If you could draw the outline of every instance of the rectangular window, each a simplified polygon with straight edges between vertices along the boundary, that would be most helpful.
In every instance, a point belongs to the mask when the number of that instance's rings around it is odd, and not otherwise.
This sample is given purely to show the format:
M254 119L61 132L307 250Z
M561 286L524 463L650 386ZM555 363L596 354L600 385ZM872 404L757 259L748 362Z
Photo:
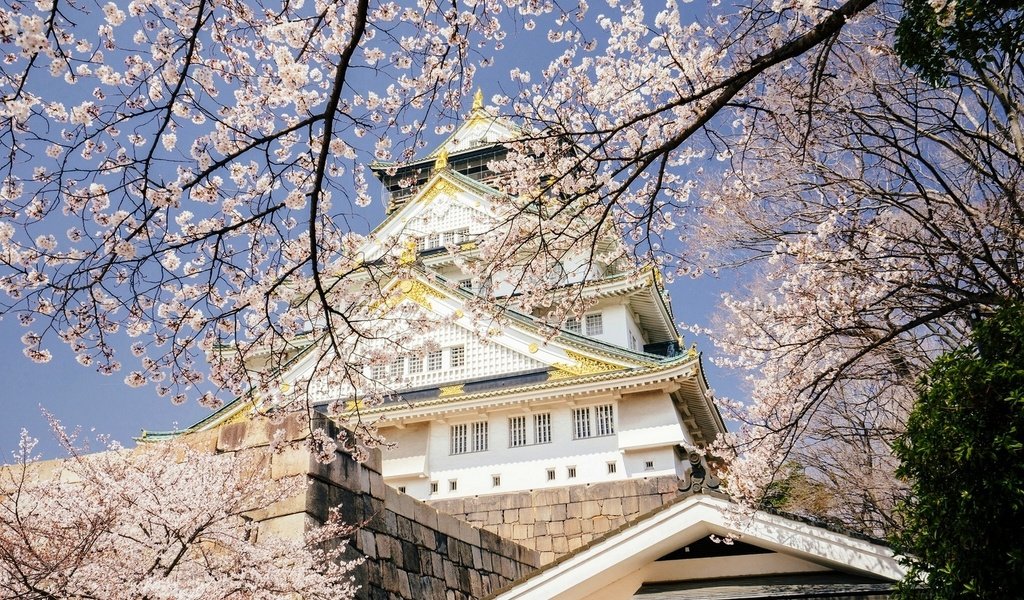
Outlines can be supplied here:
M450 431L450 452L452 455L466 453L468 450L468 424L459 424L451 426Z
M492 475L492 487L500 487L501 483L501 479L500 475Z
M590 407L573 409L573 425L574 423L573 435L574 439L588 438L592 436L591 422L590 417Z
M615 462L608 462L607 465L607 470L608 474L613 474L617 472L617 463Z
M443 234L443 246L450 246L456 243L456 231L448 231Z
M405 360L404 357L398 357L393 359L389 365L389 376L393 379L400 379L404 373L404 364Z
M409 375L422 373L423 369L423 360L422 356L418 355L413 355L409 357Z
M426 359L426 371L436 371L442 368L443 353L440 349L427 354Z
M453 368L463 367L465 364L465 350L464 346L451 347L450 356L450 366Z
M377 381L381 381L385 378L386 374L386 365L380 364L374 364L371 368L371 378Z
M630 333L629 338L629 349L634 351L638 351L637 339L634 334Z
M614 414L613 405L609 404L596 407L596 415L597 419L596 426L596 435L601 436L615 434L614 423Z
M586 334L590 336L603 334L603 320L601 312L594 314L590 314L585 316Z
M566 319L565 326L565 330L575 333L581 333L580 319L577 317L570 317Z
M468 291L472 291L472 279L465 279L458 282L458 285L460 289Z
M472 423L472 446L473 452L477 452L486 451L488 448L488 422L484 421Z
M575 478L576 476L576 468L575 466L571 466L567 468L567 478Z
M649 460L645 462L645 470L653 470L654 468L654 462L653 460Z
M556 472L554 468L548 468L547 471L547 481L551 481L555 480L556 476Z
M438 491L438 482L434 481L433 480L430 484L430 492L433 493L437 493Z
M449 480L449 491L457 491L457 489L458 485L457 480L452 479L454 480Z
M417 253L423 252L426 248L426 244L424 238L420 236L421 237L415 237L415 242Z
M509 418L509 447L525 446L527 443L526 416L516 416Z
M399 493L406 493L406 486L400 486L397 488Z
M550 413L534 414L534 443L538 444L551 443L551 417Z
M426 249L432 249L440 247L439 237L437 233L433 233L428 236L426 244Z

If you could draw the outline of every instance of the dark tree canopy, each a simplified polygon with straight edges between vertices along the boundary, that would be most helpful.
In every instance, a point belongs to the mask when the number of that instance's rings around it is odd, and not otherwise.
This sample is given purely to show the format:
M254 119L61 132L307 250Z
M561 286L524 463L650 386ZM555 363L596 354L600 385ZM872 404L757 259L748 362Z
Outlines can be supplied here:
M1006 306L976 328L972 345L941 356L922 381L919 401L910 417L906 433L898 440L894 450L901 463L897 474L910 480L914 499L901 506L907 526L894 540L898 550L909 556L910 574L906 582L905 597L965 598L1017 598L1024 587L1024 449L1024 304ZM921 581L927 585L927 593L913 588Z
M965 62L976 70L978 64L1005 60L1019 54L1024 26L1024 2L1017 0L904 0L904 14L897 29L896 49L904 63L918 71L924 78L934 83L943 82L950 67Z

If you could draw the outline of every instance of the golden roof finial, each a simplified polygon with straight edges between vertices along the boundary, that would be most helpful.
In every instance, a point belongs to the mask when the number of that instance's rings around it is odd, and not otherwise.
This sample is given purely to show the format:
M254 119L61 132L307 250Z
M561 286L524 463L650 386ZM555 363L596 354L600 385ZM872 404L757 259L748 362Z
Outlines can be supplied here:
M472 109L475 112L483 109L483 101L484 99L482 89L478 87L477 91L474 95Z
M447 148L442 148L438 153L435 162L434 166L434 170L440 170L448 167L448 153Z

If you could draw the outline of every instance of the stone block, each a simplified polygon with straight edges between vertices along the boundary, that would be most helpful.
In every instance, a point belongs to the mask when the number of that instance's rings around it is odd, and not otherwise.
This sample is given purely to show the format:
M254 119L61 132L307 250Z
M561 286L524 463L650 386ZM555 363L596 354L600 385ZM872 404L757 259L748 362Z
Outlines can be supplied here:
M570 552L575 551L583 545L581 538L577 537L568 538L568 547Z
M563 504L557 504L552 506L551 507L551 512L550 521L562 521L566 519L567 515L567 505Z
M568 552L568 542L566 537L559 536L552 538L553 551L557 554L561 555Z
M481 534L479 529L466 522L460 522L460 531L459 538L469 544L475 546L481 546Z
M261 542L271 538L285 540L298 540L302 538L307 528L316 525L315 521L305 513L294 513L265 520L259 523L257 540Z
M451 537L458 538L460 535L462 522L446 514L438 513L437 518L437 530Z
M601 504L601 514L607 516L623 516L623 506L620 498L610 498L605 500Z
M271 478L276 479L297 475L304 475L310 472L311 456L307 449L303 447L289 447L272 453L270 457L271 471Z
M412 499L414 504L414 520L419 523L434 530L438 529L438 514L436 510L430 506L422 502Z
M412 521L405 517L400 515L396 515L397 529L397 535L400 540L414 541L414 535L413 533L414 525Z
M660 496L639 496L639 513L644 514L662 505L662 502Z
M582 518L582 502L570 502L565 507L565 519Z
M610 522L608 518L604 516L598 516L591 520L593 532L599 534L609 531L611 529Z
M445 586L449 589L456 589L459 585L458 572L455 564L447 559L443 559L444 568L443 569Z
M601 514L601 508L600 503L595 500L589 500L583 502L581 505L581 517L584 519L589 519Z
M377 533L375 536L375 544L377 551L378 558L382 561L386 561L391 559L391 544L390 542L391 538L387 534L381 533Z
M520 517L519 519L519 523L529 525L533 524L535 521L535 509L531 508L524 508L519 510Z
M189 446L203 453L212 453L216 452L219 441L219 437L220 433L218 429L209 430L192 433L181 437L182 441Z
M563 535L565 532L565 526L568 521L553 521L548 523L547 527L549 535Z
M377 558L376 543L376 538L373 532L361 528L357 533L355 540L356 548L365 556L371 559Z
M248 422L238 422L221 426L218 430L218 439L216 449L220 452L236 451L244 447L244 444Z
M248 512L245 515L255 521L261 521L286 515L305 512L307 503L307 496L304 491L296 494L286 499L275 502L265 508Z
M538 537L542 536L547 535L548 531L548 523L544 522L538 522L533 525L534 529L534 535Z
M541 553L541 564L545 565L550 563L556 558L556 554L552 551L546 551Z
M621 499L623 514L627 516L635 516L639 510L639 499L635 496L627 496Z
M513 532L512 539L516 541L525 540L533 537L533 525L514 524L513 527Z
M491 510L486 513L486 517L485 521L484 521L486 525L496 525L503 522L503 511L497 510Z
M366 473L369 484L369 492L372 497L385 500L386 505L388 504L386 498L386 490L391 489L397 494L397 491L385 484L383 478L380 474L367 469L364 465L360 465L361 471ZM360 476L362 481L362 472Z
M402 558L402 563L406 570L420 570L420 551L417 545L410 541L401 540L399 542L403 559Z
M578 535L582 530L582 520L578 519L571 519L567 520L563 523L564 535Z
M536 549L542 553L546 552L550 552L552 549L552 542L551 538L546 536L536 537Z

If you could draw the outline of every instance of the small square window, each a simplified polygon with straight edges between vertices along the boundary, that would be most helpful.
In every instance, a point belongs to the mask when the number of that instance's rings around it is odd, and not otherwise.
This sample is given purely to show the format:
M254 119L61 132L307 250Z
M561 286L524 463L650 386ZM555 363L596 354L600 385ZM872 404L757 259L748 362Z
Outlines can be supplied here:
M586 334L589 336L599 335L603 334L603 318L601 313L597 313L595 314L590 314L585 316Z
M458 483L457 480L452 479L454 480L449 480L449 491L457 491L458 487Z
M608 462L607 465L607 470L608 474L613 474L617 472L617 463L615 462Z
M564 328L568 331L574 333L581 333L581 325L579 317L570 317L566 319Z
M652 460L647 460L649 461L645 461L645 470L653 470L654 468L654 461Z
M463 367L465 364L465 350L464 346L451 347L450 356L450 366L453 368Z
M406 493L406 486L398 486L398 492L402 493Z
M492 475L492 487L500 487L501 483L501 479L500 475Z
M433 480L430 484L430 489L431 493L437 493L439 487L438 482L434 481Z
M571 466L567 468L567 477L570 478L575 478L577 473L576 468L575 466Z
M551 481L555 480L556 476L556 472L554 468L548 468L547 471L547 481Z

